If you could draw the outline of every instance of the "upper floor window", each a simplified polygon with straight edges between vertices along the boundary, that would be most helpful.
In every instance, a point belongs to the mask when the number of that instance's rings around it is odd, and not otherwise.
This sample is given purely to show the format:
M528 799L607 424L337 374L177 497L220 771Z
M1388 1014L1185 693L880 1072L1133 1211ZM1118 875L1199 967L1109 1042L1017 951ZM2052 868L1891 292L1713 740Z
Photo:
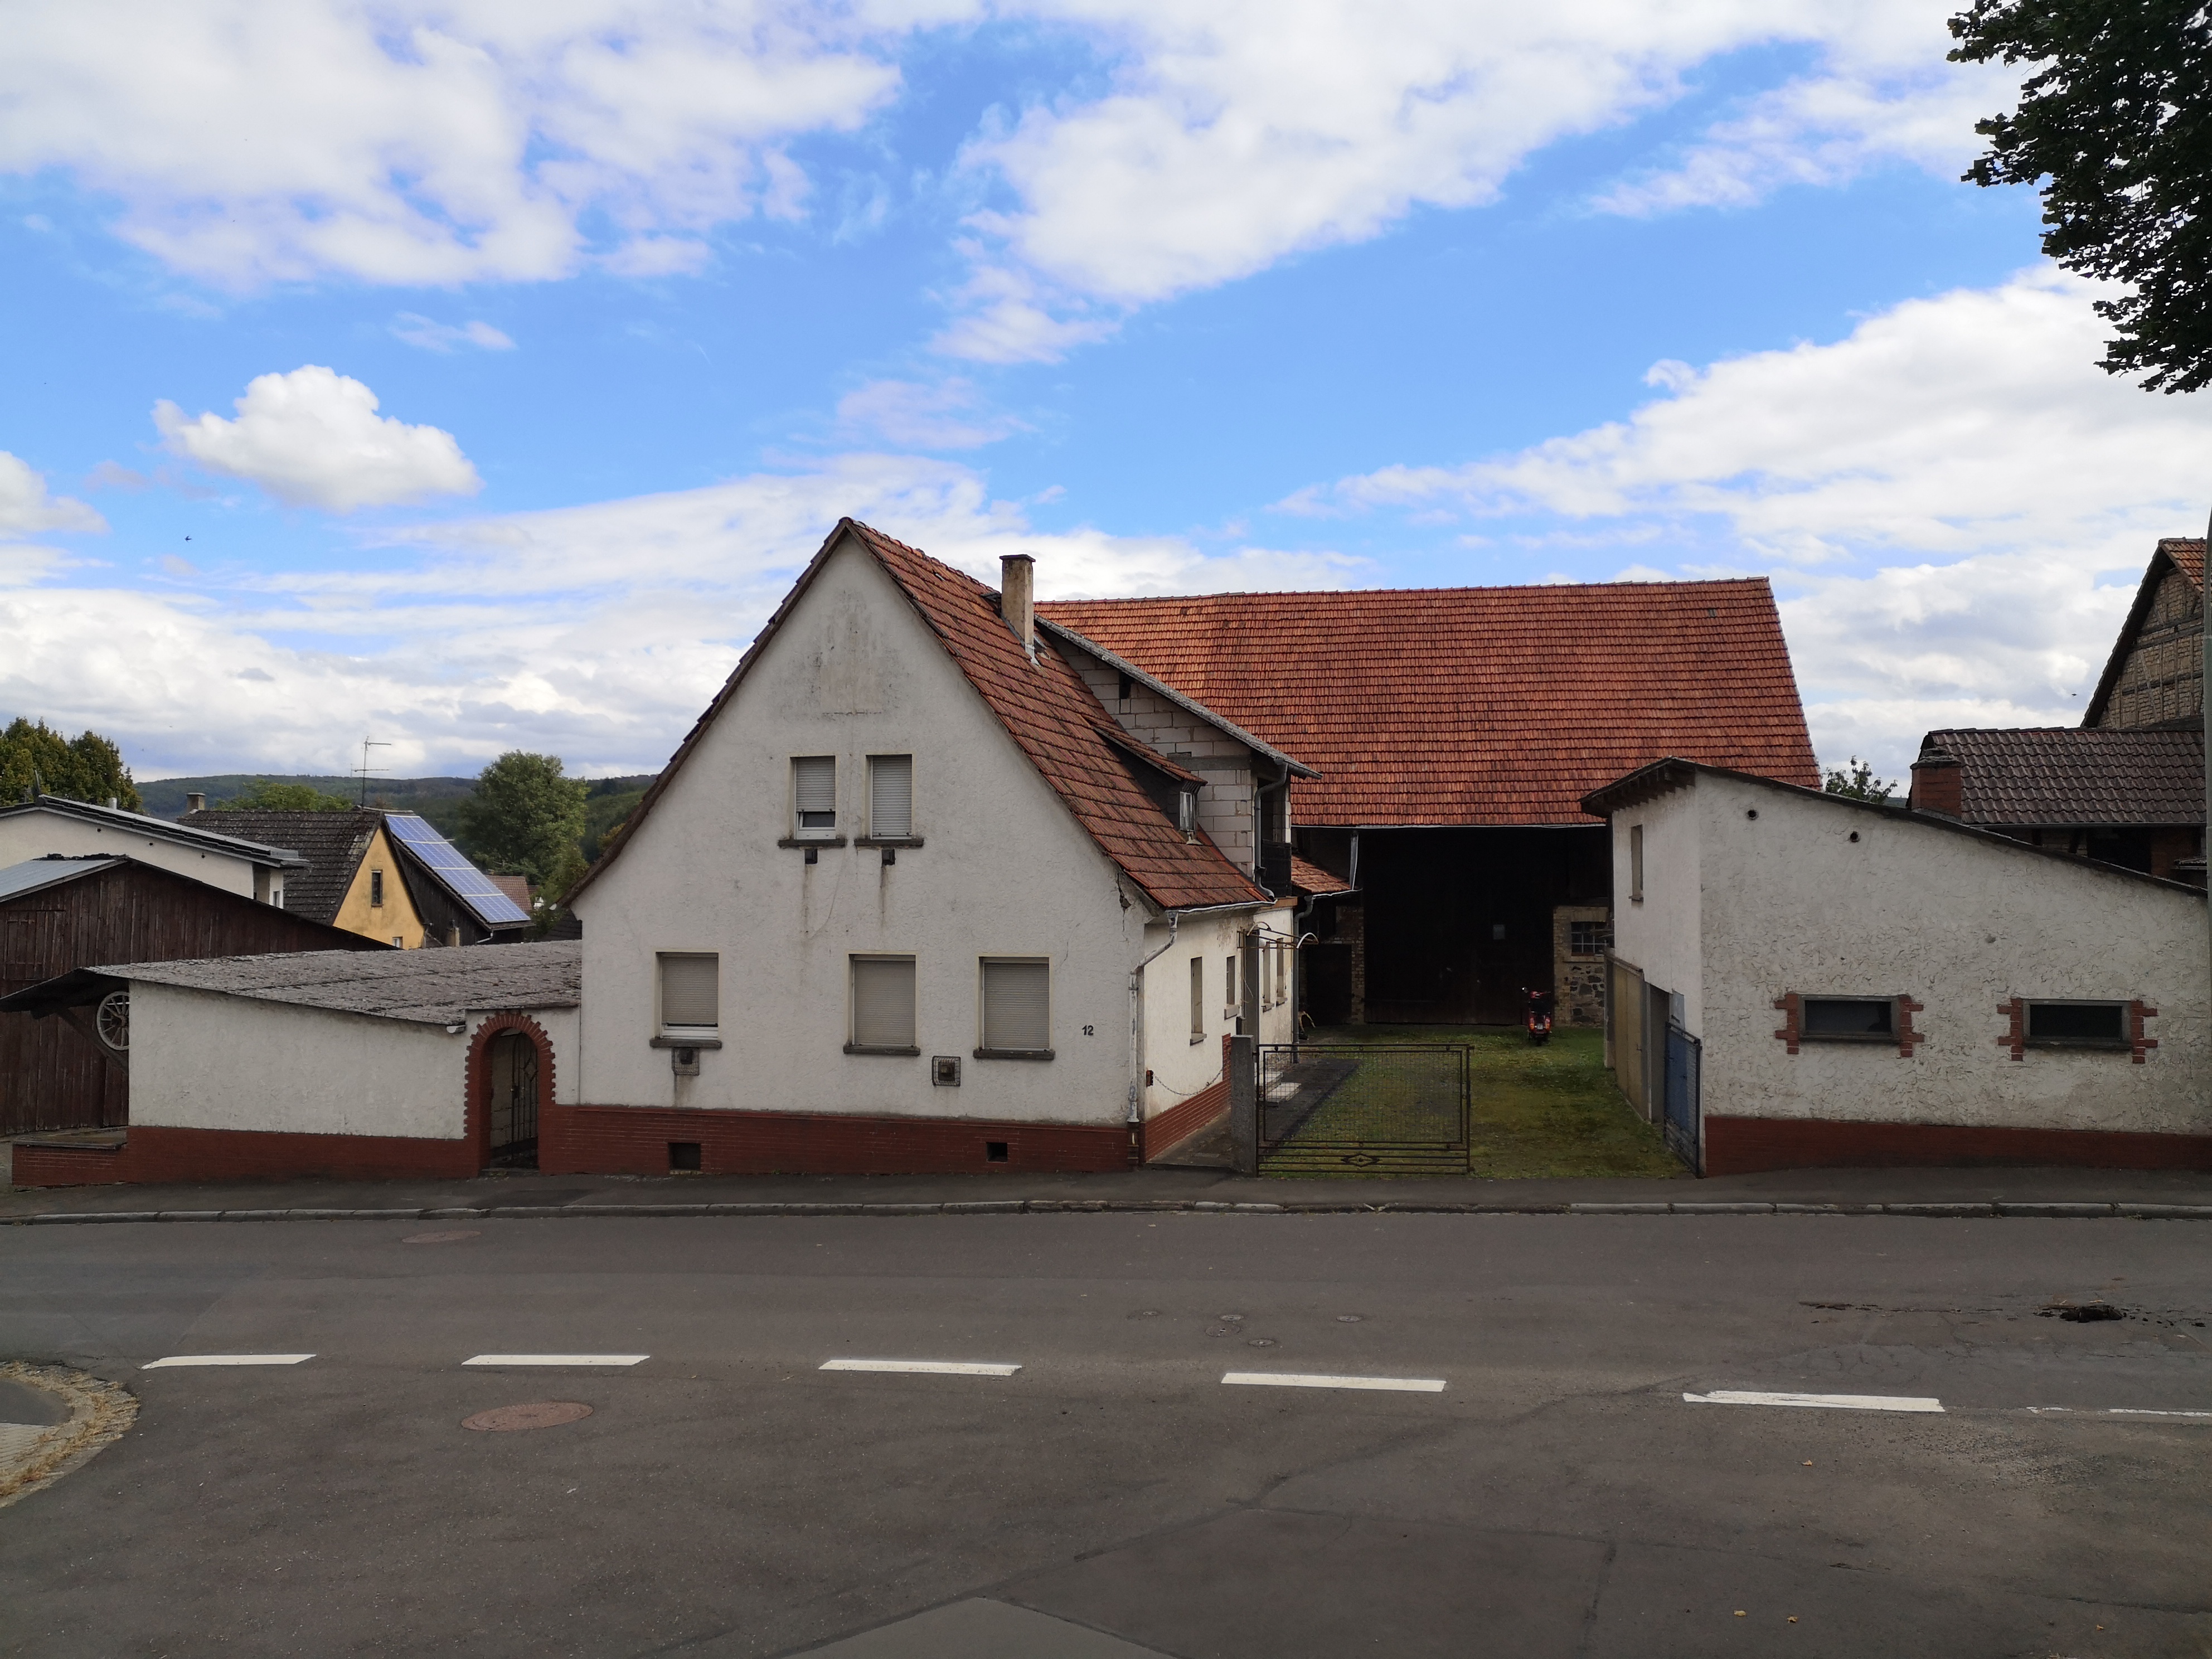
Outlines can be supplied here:
M1196 791L1187 787L1178 790L1177 818L1178 829L1188 837L1194 837L1197 826Z
M1193 956L1189 963L1189 998L1190 1037L1194 1042L1202 1040L1206 1032L1203 957Z
M2129 1019L2130 1004L2117 1001L2064 1000L2030 1000L2026 1003L2026 1042L2036 1046L2125 1048L2130 1046Z
M836 763L835 757L795 757L792 763L795 834L801 836L835 835L836 828Z
M1801 1035L1807 1039L1893 1041L1896 1034L1895 1006L1893 998L1850 998L1804 996L1801 1000Z
M1644 825L1637 824L1630 827L1629 843L1631 901L1636 902L1644 902Z
M658 957L660 1024L665 1031L712 1031L719 1024L719 957L714 953L663 952Z
M1576 957L1600 957L1611 948L1612 942L1610 923L1603 921L1574 921L1570 922L1570 954Z
M380 870L372 870L370 877L369 902L371 908L381 908L385 903L385 872Z
M877 838L907 838L913 835L913 762L911 755L881 755L868 757L869 801L869 836Z

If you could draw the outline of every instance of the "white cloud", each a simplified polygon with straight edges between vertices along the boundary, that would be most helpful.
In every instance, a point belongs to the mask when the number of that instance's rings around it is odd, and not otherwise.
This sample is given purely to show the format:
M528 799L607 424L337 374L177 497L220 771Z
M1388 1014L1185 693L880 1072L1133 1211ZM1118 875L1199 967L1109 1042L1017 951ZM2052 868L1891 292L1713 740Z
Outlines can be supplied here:
M897 447L926 450L967 449L994 443L1024 428L1023 422L1011 416L986 410L980 393L970 381L955 377L933 385L893 380L872 381L844 396L837 406L838 422L848 431L873 435Z
M378 416L379 400L367 385L321 366L307 365L290 373L258 375L234 403L235 420L208 412L188 419L176 404L165 399L155 405L154 420L169 451L211 471L252 482L288 504L345 514L363 507L420 501L435 495L475 494L482 481L453 436L441 428Z
M1050 325L1107 329L1095 308L1125 308L1242 277L1298 252L1370 239L1419 207L1460 209L1490 202L1528 156L1561 139L1617 125L1680 100L1689 72L1722 55L1758 46L1810 49L1814 70L1729 113L1666 173L1621 185L1609 204L1639 212L1710 200L1747 201L1784 182L1837 179L1891 156L1950 167L1996 82L1984 70L1947 64L1942 13L1920 0L1692 0L1663 8L1633 0L1400 0L1387 5L1333 0L1231 0L1197 8L1173 0L1033 0L1033 12L1087 27L1114 59L1111 89L1088 101L1048 96L969 143L964 162L1004 185L1012 204L976 215L975 276L941 349L992 361L1054 356L1067 347Z
M44 477L14 454L0 450L0 540L55 531L99 532L108 527L100 514L88 505L73 498L50 496Z
M414 313L401 313L394 320L390 331L403 342L439 353L449 353L463 346L488 350L512 350L516 343L504 331L486 322L474 319L461 325L445 324Z
M229 286L339 274L371 282L420 284L558 277L601 258L629 270L689 268L705 257L700 234L767 207L787 214L803 187L781 147L792 136L854 128L896 90L900 74L876 49L906 31L905 18L866 23L848 9L779 0L289 0L276 6L238 1L77 0L13 9L0 64L0 171L62 170L120 204L119 234L179 270Z
M696 489L539 513L477 517L380 533L384 556L344 568L222 585L210 574L183 594L84 585L0 587L0 634L23 648L0 655L0 703L115 735L146 775L212 767L338 769L366 730L397 741L392 764L403 769L469 770L514 745L557 752L586 770L632 770L660 765L839 515L858 516L994 582L1002 553L1033 553L1047 597L1341 585L1360 574L1355 561L1244 546L1215 553L1177 537L1121 538L1090 529L1042 533L965 466L914 457L848 453L805 472L754 475ZM393 569L391 550L414 556Z
M2157 537L2196 533L2211 485L2212 404L2148 395L2095 368L2104 332L2085 283L2040 269L1997 288L1910 301L1862 322L1844 340L1727 359L1700 369L1665 362L1648 378L1664 393L1626 418L1501 457L1455 466L1394 467L1301 492L1285 506L1328 514L1390 509L1615 528L1624 542L1660 530L1709 554L1716 535L1734 565L1773 568L1821 752L1876 754L1893 768L1909 757L1920 731L1978 712L1978 723L2075 721Z

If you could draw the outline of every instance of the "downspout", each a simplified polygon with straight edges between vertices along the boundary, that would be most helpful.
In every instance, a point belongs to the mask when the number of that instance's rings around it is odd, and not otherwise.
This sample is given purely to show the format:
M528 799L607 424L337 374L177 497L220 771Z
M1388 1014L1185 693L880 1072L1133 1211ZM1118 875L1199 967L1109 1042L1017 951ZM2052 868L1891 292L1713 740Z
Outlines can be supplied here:
M1127 1121L1133 1133L1141 1124L1143 1062L1145 1050L1144 997L1143 991L1145 969L1174 946L1179 928L1180 911L1169 911L1170 936L1159 949L1145 958L1132 970L1132 1029L1134 1048L1133 1074L1129 1088Z

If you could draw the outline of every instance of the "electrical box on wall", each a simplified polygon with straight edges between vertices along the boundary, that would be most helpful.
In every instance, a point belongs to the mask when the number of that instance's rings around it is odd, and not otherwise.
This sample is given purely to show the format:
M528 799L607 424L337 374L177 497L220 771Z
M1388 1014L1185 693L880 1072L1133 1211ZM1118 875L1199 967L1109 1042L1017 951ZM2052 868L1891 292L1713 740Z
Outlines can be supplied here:
M932 1080L934 1086L961 1086L961 1059L957 1056L938 1055L932 1058Z

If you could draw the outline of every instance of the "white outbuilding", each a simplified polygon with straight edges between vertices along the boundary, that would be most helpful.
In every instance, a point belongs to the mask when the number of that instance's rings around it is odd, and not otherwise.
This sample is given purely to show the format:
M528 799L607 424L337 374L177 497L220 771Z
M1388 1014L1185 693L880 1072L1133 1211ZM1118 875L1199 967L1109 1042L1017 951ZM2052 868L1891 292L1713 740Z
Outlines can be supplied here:
M1611 823L1616 921L1608 997L1608 1056L1625 1092L1704 1173L1865 1164L2027 1163L2129 1168L2212 1168L2212 949L2203 890L2043 850L1946 818L1671 758L1639 769L1584 799Z

